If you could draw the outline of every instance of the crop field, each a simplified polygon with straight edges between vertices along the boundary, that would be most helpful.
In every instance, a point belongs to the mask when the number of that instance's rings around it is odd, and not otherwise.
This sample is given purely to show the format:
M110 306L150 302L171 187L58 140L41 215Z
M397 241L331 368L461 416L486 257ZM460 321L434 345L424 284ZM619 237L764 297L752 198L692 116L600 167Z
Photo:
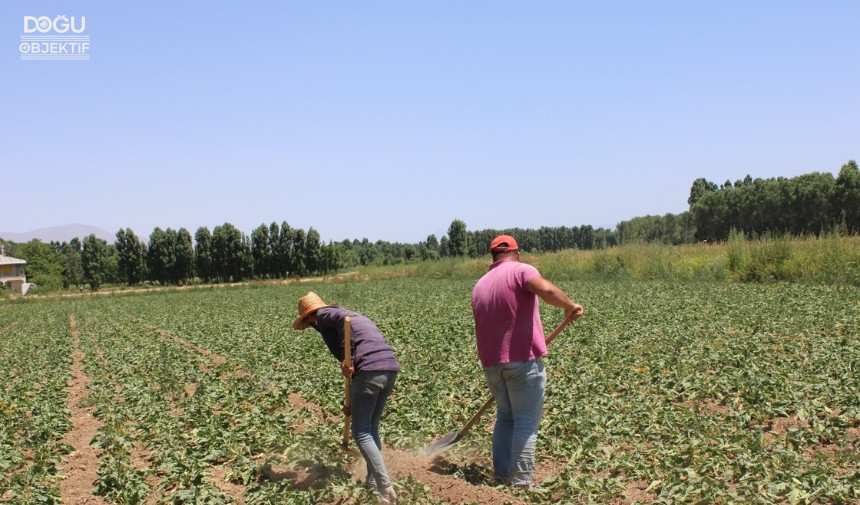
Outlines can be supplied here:
M0 504L343 504L376 503L364 484L361 458L341 447L343 378L316 331L294 332L297 298L312 289L325 300L370 315L387 337L403 367L382 424L383 452L402 504L517 504L750 503L755 504L860 503L860 288L791 284L677 284L664 282L558 283L587 310L582 320L568 326L550 346L545 414L541 425L535 476L542 489L530 491L493 486L490 453L493 410L453 448L431 459L423 452L430 443L462 427L488 396L475 351L469 298L473 280L393 279L246 285L0 301ZM561 310L542 305L547 334L561 321Z

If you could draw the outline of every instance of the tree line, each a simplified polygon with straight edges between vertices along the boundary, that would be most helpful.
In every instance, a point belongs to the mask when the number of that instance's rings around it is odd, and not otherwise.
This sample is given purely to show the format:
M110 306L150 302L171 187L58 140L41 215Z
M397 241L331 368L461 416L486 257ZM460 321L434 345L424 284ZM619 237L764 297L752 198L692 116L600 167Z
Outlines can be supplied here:
M719 187L704 179L697 179L693 184L688 201L697 240L725 241L733 230L751 238L765 234L814 235L842 228L849 233L857 233L860 229L860 174L856 160L843 165L836 179L832 174L815 172L791 178L752 179L749 175L742 181L738 180L733 185L729 180Z
M728 180L720 186L704 178L696 179L692 184L688 200L689 210L680 214L638 217L618 224L615 230L615 239L619 245L634 243L657 243L677 245L686 243L726 241L733 232L751 239L767 235L814 236L826 233L860 234L860 171L854 159L841 167L838 176L834 178L832 174L815 172L792 178L781 177L764 179L748 176L733 183Z
M455 219L441 240L432 234L417 244L392 243L384 241L371 242L367 239L324 243L316 229L293 228L286 222L259 225L248 236L228 222L211 231L205 227L198 228L193 237L187 229L156 228L145 242L129 228L118 230L114 244L93 235L68 241L44 243L36 239L24 244L2 241L8 254L27 261L28 280L47 290L83 288L97 290L106 284L135 286L147 283L162 285L237 282L254 279L285 279L328 274L358 266L388 265L438 260L442 258L487 255L489 242L499 233L511 233L516 235L522 249L533 252L562 250L568 248L593 249L615 245L612 231L587 226L573 227L468 231L465 222Z
M144 242L129 228L119 230L112 244L93 235L63 243L34 240L23 244L0 240L8 254L26 260L28 280L47 290L89 287L95 291L105 284L139 285L145 283L164 285L235 282L253 279L282 279L329 274L354 267L432 261L448 257L479 257L489 255L489 242L502 232L516 237L522 251L537 253L572 249L593 250L634 243L658 243L676 245L701 241L725 241L733 231L753 238L767 233L801 235L837 231L853 234L860 232L860 171L855 160L843 165L836 179L830 174L812 173L793 178L752 179L749 175L743 180L719 186L701 177L693 182L688 200L689 210L677 215L638 217L618 223L614 231L585 225L527 229L515 228L469 231L465 222L455 218L441 239L432 234L417 244L390 243L385 241L349 240L324 244L317 230L293 228L286 222L259 225L248 236L229 223L210 229L200 226L193 235L186 229L156 228Z

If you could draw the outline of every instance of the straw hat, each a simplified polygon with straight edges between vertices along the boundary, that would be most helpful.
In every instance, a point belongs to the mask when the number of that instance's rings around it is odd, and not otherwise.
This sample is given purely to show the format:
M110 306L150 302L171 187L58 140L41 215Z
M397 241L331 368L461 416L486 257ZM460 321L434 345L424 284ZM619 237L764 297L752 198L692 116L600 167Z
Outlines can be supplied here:
M311 291L299 299L298 306L299 317L293 322L293 328L297 330L304 330L311 325L304 318L322 308L330 306L324 303L322 299L315 293Z

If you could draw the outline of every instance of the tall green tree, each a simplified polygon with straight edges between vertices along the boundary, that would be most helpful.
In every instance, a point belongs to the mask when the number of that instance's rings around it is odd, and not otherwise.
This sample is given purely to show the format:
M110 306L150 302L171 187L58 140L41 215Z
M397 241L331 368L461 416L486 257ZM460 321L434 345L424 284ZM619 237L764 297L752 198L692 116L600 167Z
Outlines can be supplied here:
M700 241L715 241L728 236L729 227L727 229L724 217L726 214L724 208L724 200L718 192L714 191L701 194L696 200L690 211L693 213L696 230L696 238Z
M450 225L448 231L447 256L467 256L469 253L469 244L468 235L465 222L456 218Z
M325 274L337 271L341 266L341 257L343 253L343 248L340 243L331 243L321 246L320 255L321 260L320 265L320 273Z
M281 277L278 258L279 254L280 238L280 228L274 220L269 226L268 247L270 258L270 263L268 267L268 273L271 278L279 278Z
M174 279L177 284L187 284L194 276L194 251L192 239L190 232L183 227L178 230L175 237L176 242L175 247L175 260Z
M151 279L158 282L163 285L171 284L175 277L176 251L176 232L169 228L163 231L160 227L156 227L150 235L147 262Z
M850 160L848 163L842 166L835 182L834 195L834 210L837 218L846 228L849 233L860 233L860 171L858 168L858 163L854 160Z
M304 247L304 255L306 268L308 273L311 274L321 273L322 269L322 262L321 239L320 234L312 227L310 227L305 238Z
M36 238L26 243L18 244L15 251L17 257L26 261L26 274L28 282L34 283L41 289L50 291L60 289L63 285L64 264L63 257L55 253L54 246L44 243Z
M239 282L251 276L253 261L250 249L250 241L237 229L230 222L214 228L212 238L212 253L214 272L217 279L221 282Z
M793 178L793 192L791 206L793 212L791 227L791 232L795 235L805 234L812 235L831 229L836 220L833 209L834 209L835 180L831 173L822 173L814 172Z
M439 242L434 233L428 236L426 241L419 243L418 250L419 255L422 261L430 261L439 259L440 255L439 248L440 250Z
M338 244L339 248L337 253L338 257L338 268L352 268L361 265L360 258L356 247L357 241L352 241L345 239Z
M55 245L55 249L59 255L61 255L64 261L65 269L64 267L63 287L67 289L70 287L81 287L85 283L82 265L82 242L77 236L67 243L63 243Z
M305 276L309 273L307 269L305 254L306 250L305 246L306 234L302 229L298 228L293 230L291 252L292 252L290 270L294 276Z
M109 254L107 242L104 240L96 237L95 234L91 234L84 238L82 245L82 253L81 258L84 278L89 285L92 291L98 291L103 283L107 268L106 262Z
M449 245L449 239L447 235L443 235L440 240L440 256L444 257L449 255L450 246Z
M261 279L271 277L271 270L273 262L271 249L270 228L263 224L261 224L251 232L251 250L254 263L254 270L255 276Z
M212 250L212 236L208 228L204 226L197 229L194 236L195 243L194 258L194 264L197 275L203 282L207 283L214 278Z
M815 172L792 178L782 177L752 180L749 175L743 180L732 184L728 181L719 188L703 179L697 179L694 183L689 201L696 238L700 240L727 240L733 230L747 237L761 236L767 234L816 234L829 231L846 215L842 206L851 206L852 202L841 197L852 172L849 167L841 184L831 174Z
M718 189L716 184L703 178L698 178L693 182L688 199L688 204L691 208L699 201L701 197L710 192L714 192Z
M123 281L118 268L118 259L115 246L116 245L106 242L106 255L104 263L103 284L121 284Z
M427 249L431 251L435 251L438 253L440 247L439 242L435 234L429 234L426 240Z
M752 197L748 199L745 211L748 215L752 216L750 228L741 230L748 236L759 236L769 233L774 233L784 231L789 221L789 217L792 212L789 205L791 191L787 186L784 179L770 178L772 179L755 179L752 188ZM728 230L723 238L728 239ZM701 223L697 221L697 230Z
M141 242L136 235L129 227L125 229L120 229L116 234L116 239L115 246L117 254L117 265L120 275L125 283L131 286L136 285L146 279L146 245Z
M574 246L584 250L591 250L595 248L595 229L590 225L586 225L578 227L574 235Z
M293 267L293 249L294 231L285 220L281 224L276 244L273 250L273 258L276 265L274 269L278 277L285 278L289 277L295 274Z

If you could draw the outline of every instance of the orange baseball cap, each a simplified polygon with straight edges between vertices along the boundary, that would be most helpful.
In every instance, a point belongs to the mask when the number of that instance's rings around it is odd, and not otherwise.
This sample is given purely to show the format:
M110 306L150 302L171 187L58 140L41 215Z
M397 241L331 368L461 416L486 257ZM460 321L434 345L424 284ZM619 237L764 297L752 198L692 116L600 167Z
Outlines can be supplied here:
M518 245L516 241L512 236L508 235L499 235L491 242L490 247L491 252L502 252L516 250L518 249Z

